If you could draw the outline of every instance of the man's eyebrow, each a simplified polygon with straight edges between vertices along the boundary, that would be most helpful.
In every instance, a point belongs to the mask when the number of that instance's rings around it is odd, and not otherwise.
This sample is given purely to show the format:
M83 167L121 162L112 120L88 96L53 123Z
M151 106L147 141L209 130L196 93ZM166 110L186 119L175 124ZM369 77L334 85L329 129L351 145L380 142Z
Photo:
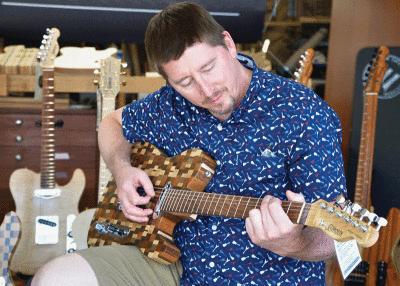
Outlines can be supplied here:
M207 62L203 65L200 68L200 70L204 69L204 68L212 63L216 60L216 58L212 58L211 60ZM188 76L184 77L175 82L175 84L179 84L187 78L191 77L192 76Z

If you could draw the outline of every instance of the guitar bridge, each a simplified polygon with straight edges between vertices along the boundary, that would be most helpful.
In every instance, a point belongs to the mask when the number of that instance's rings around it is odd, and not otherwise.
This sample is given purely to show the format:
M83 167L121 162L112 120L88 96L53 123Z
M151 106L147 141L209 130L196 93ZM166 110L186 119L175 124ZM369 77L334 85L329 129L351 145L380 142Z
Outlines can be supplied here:
M106 234L120 238L124 238L128 236L130 231L129 227L125 226L117 225L106 223L99 223L98 221L94 227L98 233Z

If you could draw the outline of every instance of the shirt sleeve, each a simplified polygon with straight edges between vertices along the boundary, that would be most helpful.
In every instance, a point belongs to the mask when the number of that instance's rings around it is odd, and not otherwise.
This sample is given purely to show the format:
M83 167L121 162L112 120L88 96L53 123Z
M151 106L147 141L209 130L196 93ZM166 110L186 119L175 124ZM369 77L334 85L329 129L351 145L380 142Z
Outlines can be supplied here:
M292 147L292 154L288 163L288 172L294 190L303 194L307 198L312 201L321 199L332 201L343 192L347 196L343 159L340 146L342 138L342 133L339 119L337 115L323 100L314 102L299 129L298 139Z

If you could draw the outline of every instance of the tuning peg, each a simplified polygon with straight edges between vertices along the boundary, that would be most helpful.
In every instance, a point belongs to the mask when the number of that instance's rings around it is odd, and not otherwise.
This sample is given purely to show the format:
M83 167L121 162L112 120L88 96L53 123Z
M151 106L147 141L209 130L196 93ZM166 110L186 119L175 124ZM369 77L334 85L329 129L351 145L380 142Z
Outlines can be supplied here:
M94 72L95 75L99 75L100 73L101 72L97 69L95 69Z
M295 73L294 71L294 76L298 79L301 77L298 71L296 71Z
M380 217L378 218L377 218L375 222L377 223L377 226L375 230L378 231L379 231L380 227L388 225L387 224L387 220L384 218Z
M304 61L300 61L299 63L302 68L306 67L305 66Z
M98 80L94 80L94 85L98 85L97 86L99 85L99 81Z
M121 64L122 68L127 68L128 65L127 62L122 62Z
M335 205L336 205L341 208L340 204L343 204L345 201L345 197L341 195L340 195L336 197L335 200Z
M355 215L354 214L362 209L360 205L356 203L354 203L351 208L352 210L351 215Z
M120 83L121 84L119 85L126 86L126 81L124 81Z
M125 71L121 72L120 71L120 75L126 75L128 73Z
M369 213L368 216L369 220L368 225L371 225L374 221L375 223L378 217L375 213Z
M346 213L351 214L351 208L352 204L350 200L346 200L344 204L344 208L343 209Z
M361 216L360 217L361 222L364 218L364 217L368 217L368 216L370 212L366 209L362 209L360 212Z

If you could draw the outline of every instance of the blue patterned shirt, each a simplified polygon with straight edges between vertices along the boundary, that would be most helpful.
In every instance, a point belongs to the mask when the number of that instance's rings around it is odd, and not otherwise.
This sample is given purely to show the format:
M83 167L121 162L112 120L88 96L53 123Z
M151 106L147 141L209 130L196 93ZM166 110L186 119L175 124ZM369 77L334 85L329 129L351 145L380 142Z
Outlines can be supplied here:
M286 200L285 192L289 189L304 195L307 202L313 202L319 199L331 201L342 192L346 193L343 161L340 146L342 134L340 123L337 115L323 100L303 85L257 68L252 59L239 54L237 59L245 66L253 70L251 84L244 98L228 119L222 122L214 117L205 109L194 106L170 86L166 86L142 100L134 102L125 108L122 115L124 136L131 142L146 141L166 151L169 156L177 155L188 149L199 148L213 156L217 164L215 175L207 186L205 192L255 197L270 195ZM175 242L181 251L180 259L184 269L180 285L325 285L325 262L308 262L280 256L252 243L245 229L245 219L199 216L195 221L181 221L174 229Z

